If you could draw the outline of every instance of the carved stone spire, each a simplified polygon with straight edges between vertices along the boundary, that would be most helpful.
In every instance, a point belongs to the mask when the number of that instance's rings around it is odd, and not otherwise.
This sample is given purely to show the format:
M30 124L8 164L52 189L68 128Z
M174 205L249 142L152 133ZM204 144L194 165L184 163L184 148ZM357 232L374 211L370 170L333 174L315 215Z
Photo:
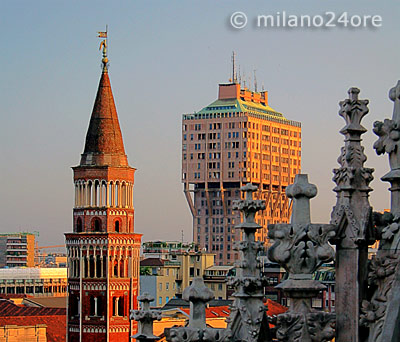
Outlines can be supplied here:
M369 300L364 300L362 304L362 312L361 323L370 328L368 342L394 342L399 340L400 312L400 223L400 110L400 80L397 85L390 90L389 97L394 103L394 109L392 119L386 119L382 122L375 122L373 130L380 138L373 144L378 155L388 153L389 157L390 171L380 179L391 183L391 209L389 213L380 214L376 213L378 218L376 224L380 233L380 241L378 253L371 261L368 277L369 284L373 294Z
M383 230L383 240L380 247L384 249L398 250L400 242L400 231L399 227L400 217L400 81L398 81L397 85L390 90L389 97L394 103L394 107L392 119L385 119L384 122L375 121L373 131L380 137L374 144L374 148L378 155L385 153L389 155L390 172L383 176L381 179L391 183L391 210L390 212L393 217L391 219Z
M243 240L236 243L234 248L240 252L240 258L236 265L236 276L229 279L228 283L234 286L235 290L233 297L235 298L228 321L228 327L231 331L235 341L247 341L251 342L262 341L270 341L270 335L268 322L266 312L266 308L263 303L263 286L266 282L260 275L260 271L261 265L257 258L257 253L263 249L263 243L255 241L255 234L256 230L262 227L255 222L255 216L258 211L265 209L265 201L259 200L253 200L253 193L259 189L256 186L249 183L240 189L246 193L246 199L235 201L233 205L233 209L240 210L243 214L244 221L235 227L242 229L242 236Z
M369 185L373 178L373 169L363 167L367 158L364 153L364 148L361 144L361 135L367 131L361 124L361 120L368 112L368 100L362 100L358 98L360 90L356 88L350 88L348 92L349 98L339 103L340 107L339 114L344 118L346 125L340 132L345 136L345 144L338 159L340 167L334 170L334 181L337 186L333 189L337 194L337 201L332 213L331 223L336 226L336 235L333 241L336 245L336 295L335 299L336 323L336 342L362 341L365 337L365 329L360 328L359 321L361 301L366 298L367 283L367 273L366 266L368 258L368 244L373 244L375 240L372 228L372 209L369 203L368 194L372 190Z
M340 167L334 170L334 175L333 179L337 186L333 189L337 194L337 202L332 214L332 223L338 225L337 242L348 248L356 248L361 242L365 241L369 238L367 230L368 224L371 219L371 210L368 199L368 193L373 190L368 185L373 179L372 174L374 170L370 168L365 168L364 164L367 158L364 152L364 148L361 144L361 135L365 133L366 129L361 125L361 120L368 112L368 100L361 100L357 97L360 91L358 88L350 88L348 92L349 98L339 103L340 106L339 115L345 119L346 124L340 132L345 136L345 145L341 150L341 154L338 159Z
M317 189L315 185L308 183L308 175L299 173L295 178L295 182L286 189L287 196L294 201L291 224L274 224L268 225L269 232L267 236L275 242L268 252L270 260L278 263L285 268L289 275L288 279L278 285L291 300L290 308L288 312L277 317L277 337L279 341L295 342L328 341L334 337L334 315L322 312L316 312L312 310L312 298L326 287L319 282L312 279L313 274L322 264L334 259L334 251L327 241L335 235L335 226L330 224L310 224L310 198L315 197L317 193Z

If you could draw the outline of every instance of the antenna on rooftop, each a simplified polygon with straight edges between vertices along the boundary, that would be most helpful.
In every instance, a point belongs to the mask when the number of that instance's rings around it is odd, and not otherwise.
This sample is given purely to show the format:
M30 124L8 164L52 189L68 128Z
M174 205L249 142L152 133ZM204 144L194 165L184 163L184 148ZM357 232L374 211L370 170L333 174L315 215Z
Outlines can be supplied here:
M254 69L254 89L256 93L257 91L257 82L256 73L256 69Z
M262 91L266 90L265 89L264 86L264 81L262 84Z
M238 82L241 86L242 81L241 78L240 65L239 65L238 69L239 67L238 76Z
M235 55L236 55L234 51L232 53L232 82L235 83L237 82L237 77L235 61Z

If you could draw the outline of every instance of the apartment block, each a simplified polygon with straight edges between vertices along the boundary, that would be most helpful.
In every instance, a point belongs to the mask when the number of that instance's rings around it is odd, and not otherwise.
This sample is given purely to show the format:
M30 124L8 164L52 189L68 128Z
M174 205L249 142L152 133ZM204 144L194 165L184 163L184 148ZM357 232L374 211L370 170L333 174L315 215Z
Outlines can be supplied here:
M6 233L4 234L0 234L0 267L35 267L35 235L31 233Z
M152 306L157 307L163 307L169 300L175 297L177 287L176 286L176 281L179 265L178 263L171 262L157 258L146 258L140 262L140 289L141 293L148 292L155 300L149 304Z
M232 249L234 241L240 240L240 232L234 228L240 221L240 213L233 209L233 202L241 198L240 187L250 182L256 185L260 188L255 196L266 201L267 209L257 216L256 220L263 228L257 234L257 240L267 242L267 223L288 222L291 211L291 204L285 194L285 187L293 182L295 175L301 171L301 123L288 119L281 113L268 106L268 91L256 92L242 87L238 83L219 84L218 99L198 112L183 115L182 122L182 181L186 197L193 219L193 240L208 252L216 253L216 265L232 264L238 257L238 253Z

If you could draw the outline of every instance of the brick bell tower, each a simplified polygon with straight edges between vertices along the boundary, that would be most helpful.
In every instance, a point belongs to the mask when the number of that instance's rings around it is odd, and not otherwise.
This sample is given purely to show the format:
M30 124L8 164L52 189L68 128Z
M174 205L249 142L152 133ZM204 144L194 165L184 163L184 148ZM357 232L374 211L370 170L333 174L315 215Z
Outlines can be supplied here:
M139 257L141 234L134 234L134 216L133 197L134 175L135 169L129 166L125 151L107 68L108 63L106 47L108 42L104 40L101 45L103 49L102 73L86 137L85 147L79 165L72 168L74 173L75 203L73 210L73 233L65 233L68 258L68 278L67 341L73 342L130 341L130 336L136 333L136 322L129 323L129 310L137 308L137 296L139 292ZM102 36L106 38L106 32Z

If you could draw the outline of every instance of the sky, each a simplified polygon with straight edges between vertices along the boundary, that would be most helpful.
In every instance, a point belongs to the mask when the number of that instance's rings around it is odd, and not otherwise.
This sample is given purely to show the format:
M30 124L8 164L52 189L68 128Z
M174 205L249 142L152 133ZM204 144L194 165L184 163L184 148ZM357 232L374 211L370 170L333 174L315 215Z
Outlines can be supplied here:
M313 222L328 222L335 200L331 170L336 167L343 139L339 131L345 123L338 115L338 102L346 98L348 88L355 86L361 89L360 98L370 100L370 112L362 122L368 130L363 141L368 159L365 166L375 168L371 203L375 211L390 207L388 185L379 180L389 169L387 156L376 156L371 146L376 139L371 129L374 121L391 117L393 108L387 93L400 77L400 50L398 46L400 2L390 0L356 0L352 1L324 0L238 1L234 0L170 1L22 1L16 1L3 1L0 16L1 41L0 124L0 232L39 231L39 245L55 245L64 243L64 233L72 231L73 182L71 166L78 166L101 72L101 55L96 32L109 28L109 73L129 163L136 169L134 197L135 213L135 231L143 234L143 241L159 239L180 240L182 229L185 241L192 240L191 217L182 189L181 178L181 114L197 111L217 99L218 83L227 82L230 76L232 51L236 52L238 65L248 78L256 70L258 85L269 91L269 104L288 118L302 123L302 173L308 173L310 182L317 185L319 193L311 202ZM337 18L345 11L349 16L381 15L382 27L344 27L339 22L336 27L291 28L285 27L257 27L257 16L277 14L323 16L328 11ZM232 28L230 17L237 11L245 13L248 19L247 26L241 29Z

